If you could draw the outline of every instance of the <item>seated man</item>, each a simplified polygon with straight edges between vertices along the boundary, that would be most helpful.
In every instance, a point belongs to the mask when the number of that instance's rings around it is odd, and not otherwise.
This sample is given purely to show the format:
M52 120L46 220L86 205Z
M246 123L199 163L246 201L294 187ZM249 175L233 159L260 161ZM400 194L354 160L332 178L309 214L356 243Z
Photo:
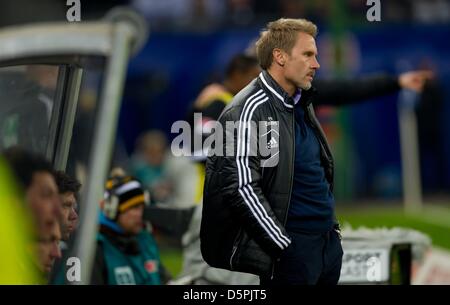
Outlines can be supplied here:
M143 214L145 204L149 202L149 197L142 187L140 182L129 176L116 176L109 179L106 184L105 199L101 202L100 229L97 238L97 248L91 280L91 284L102 284L119 285L124 284L157 285L161 284L163 280L161 276L162 268L156 243L149 231L144 229Z
M56 261L55 266L52 271L51 279L51 283L56 284L62 284L66 283L67 261L69 253L69 246L71 243L71 238L78 225L78 212L77 203L78 195L81 185L79 181L62 171L56 171L54 174L59 193L61 207L61 211L59 219L59 223L61 234L60 251L61 249L62 259Z
M57 259L61 258L61 251L59 247L59 243L61 240L61 233L59 224L57 221L53 221L45 230L41 232L38 238L36 245L38 257L37 266L40 272L47 276L50 274Z
M31 253L32 258L37 254L37 259L32 259L38 272L41 277L36 282L43 283L47 283L50 271L56 259L61 257L61 253L58 246L61 235L57 221L61 214L61 206L52 166L44 157L30 153L18 147L11 147L2 153L24 194L25 207L30 213L32 217L35 244L30 248L35 249L35 253Z
M61 229L62 239L64 243L68 242L72 234L75 230L78 223L77 204L78 193L80 189L81 185L77 179L73 178L64 172L60 171L55 172L55 177L58 188L61 201L61 216L59 220Z

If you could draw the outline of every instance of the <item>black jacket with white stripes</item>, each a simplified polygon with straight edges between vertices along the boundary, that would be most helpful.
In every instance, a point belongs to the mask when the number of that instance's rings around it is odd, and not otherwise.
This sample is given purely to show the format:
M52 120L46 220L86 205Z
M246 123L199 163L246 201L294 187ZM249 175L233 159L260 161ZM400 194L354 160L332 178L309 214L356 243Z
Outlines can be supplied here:
M266 277L272 274L274 262L289 245L291 241L284 227L286 222L293 182L294 170L295 146L293 100L272 78L267 72L263 71L259 76L234 97L233 101L225 108L218 121L223 127L228 122L239 122L238 128L231 133L224 128L222 134L223 151L234 151L233 155L227 154L223 156L213 155L207 158L204 190L202 222L200 235L202 256L210 266L231 270L251 273ZM312 88L307 91L303 90L300 102L305 104L307 121L316 132L321 146L321 161L331 188L333 187L333 159L323 131L316 118L311 102L316 90ZM270 167L265 167L260 152L251 154L250 139L258 140L258 149L263 144L269 146L277 142L278 152L270 157L277 155L278 163ZM271 122L270 125L276 124L278 128L278 142L266 137L251 135L252 129L242 127L251 122ZM227 133L233 137L232 145L226 138ZM260 144L259 141L268 141Z

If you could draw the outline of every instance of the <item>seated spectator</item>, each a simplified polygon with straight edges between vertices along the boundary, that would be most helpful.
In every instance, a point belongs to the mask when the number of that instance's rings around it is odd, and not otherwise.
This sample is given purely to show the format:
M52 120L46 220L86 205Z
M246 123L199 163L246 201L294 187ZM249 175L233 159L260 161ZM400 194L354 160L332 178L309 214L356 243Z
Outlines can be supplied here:
M60 251L52 248L55 243L59 243L60 237L59 228L55 230L55 225L61 214L60 202L58 195L58 190L53 173L53 169L50 163L40 156L32 154L18 147L12 147L3 152L3 156L10 166L24 192L25 202L25 207L30 211L34 224L35 238L36 244L32 248L37 251L36 267L41 274L41 278L40 283L47 283L50 270L54 263L54 259L61 256ZM35 256L32 252L31 257Z
M67 243L70 239L71 235L75 230L78 224L77 201L78 193L80 189L81 185L76 179L71 177L62 171L55 172L55 177L59 192L61 203L61 213L60 217L61 237L62 241Z
M30 246L35 238L29 209L25 209L24 199L17 186L16 180L7 163L1 155L0 158L0 254L0 285L35 284L39 283L40 278L38 272L33 264L38 258L32 258L37 254L30 251Z
M61 212L57 186L54 178L52 165L41 156L32 154L18 147L14 147L4 151L4 156L9 163L12 169L25 192L25 201L27 206L33 214L38 228L42 226L51 226L54 220L59 216Z
M37 266L40 272L47 277L49 276L57 259L61 258L61 251L59 247L59 243L61 240L61 232L59 224L57 221L53 221L46 229L46 230L40 233L38 240L36 244L38 256Z
M91 280L91 284L101 284L120 285L125 284L158 285L166 281L163 268L160 260L158 247L151 233L144 228L143 215L145 204L149 202L148 193L144 190L139 181L130 176L112 176L106 183L105 199L101 202L100 229L97 238L97 247Z
M132 158L132 164L131 171L134 176L141 181L144 187L150 191L152 203L162 203L167 206L176 207L189 207L194 205L198 191L198 172L195 166L186 157L174 157L168 148L166 136L162 132L155 130L151 130L140 136L137 142L136 151Z
M62 259L55 262L55 266L52 271L50 283L54 284L62 284L66 283L67 259L67 255L71 238L78 225L77 201L79 192L81 185L77 179L73 178L62 171L56 171L54 174L58 188L61 205L61 212L59 220L61 235L61 241L59 245L61 252Z

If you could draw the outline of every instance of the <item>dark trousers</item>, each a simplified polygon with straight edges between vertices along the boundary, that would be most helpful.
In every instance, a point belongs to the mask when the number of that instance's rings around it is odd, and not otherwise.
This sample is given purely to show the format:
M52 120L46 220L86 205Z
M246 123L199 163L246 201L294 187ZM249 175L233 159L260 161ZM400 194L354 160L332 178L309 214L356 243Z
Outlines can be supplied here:
M262 285L336 285L339 279L341 269L343 252L339 235L335 230L321 234L304 233L288 232L292 240L290 246L284 250L280 258L275 264L273 278L260 278Z

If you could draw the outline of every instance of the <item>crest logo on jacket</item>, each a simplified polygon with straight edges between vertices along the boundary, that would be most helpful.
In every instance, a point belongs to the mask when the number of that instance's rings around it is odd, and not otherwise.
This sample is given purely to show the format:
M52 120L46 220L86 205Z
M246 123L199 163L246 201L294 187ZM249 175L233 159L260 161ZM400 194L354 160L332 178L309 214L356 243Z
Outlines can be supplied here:
M145 270L149 273L153 273L158 272L158 268L157 261L155 260L147 260L144 264L144 266Z

